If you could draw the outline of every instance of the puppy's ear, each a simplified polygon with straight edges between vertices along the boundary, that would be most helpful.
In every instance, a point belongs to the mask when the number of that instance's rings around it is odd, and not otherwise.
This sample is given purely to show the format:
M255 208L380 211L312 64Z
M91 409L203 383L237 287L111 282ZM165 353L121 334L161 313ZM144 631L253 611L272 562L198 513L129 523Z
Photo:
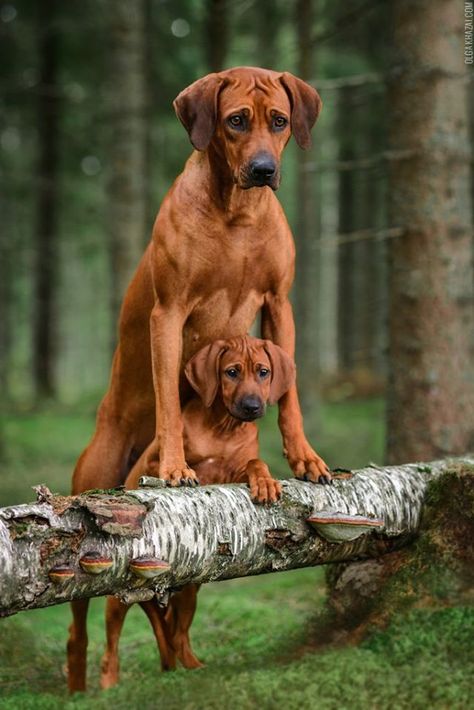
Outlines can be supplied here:
M302 80L287 72L283 72L280 79L289 97L291 106L291 129L296 141L301 148L306 149L311 148L311 137L310 132L318 117L322 108L322 101L317 91L311 86Z
M264 340L264 349L268 356L271 364L272 374L270 389L269 404L275 404L290 388L294 384L296 377L296 369L295 364L291 357L280 347L269 340Z
M218 340L200 349L188 362L185 367L185 374L193 389L198 393L206 407L211 407L217 394L220 380L219 371L220 360L225 350L225 340Z
M202 151L206 150L211 140L215 130L217 117L218 96L224 80L216 73L212 73L198 80L182 91L173 102L174 108L177 116L184 126L188 133L192 144L197 150Z

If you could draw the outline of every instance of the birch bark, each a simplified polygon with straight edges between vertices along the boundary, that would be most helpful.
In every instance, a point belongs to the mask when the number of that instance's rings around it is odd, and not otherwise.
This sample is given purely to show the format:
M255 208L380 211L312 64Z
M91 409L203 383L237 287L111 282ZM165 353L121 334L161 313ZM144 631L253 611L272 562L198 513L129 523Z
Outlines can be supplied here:
M349 480L335 480L332 486L320 486L293 480L283 482L282 501L272 506L257 506L251 502L248 487L241 485L210 486L194 489L169 489L156 485L156 479L144 479L148 484L135 491L93 492L76 497L51 496L47 490L39 493L39 502L0 509L0 615L5 616L23 610L56 604L75 599L115 593L128 602L151 598L155 593L165 601L169 592L189 582L207 582L335 562L376 557L406 544L417 530L428 484L450 468L452 461L438 461L427 464L411 464L384 468L370 467L359 470ZM341 533L356 529L364 534L352 541L328 542L306 520L316 512L378 518L384 523L376 532L363 533L363 528L346 526ZM153 578L142 578L132 570L131 561L146 558L163 561L170 565ZM98 575L84 570L79 562L93 552L111 565ZM52 581L50 574L59 568L61 581ZM474 457L465 457L461 463L474 463Z

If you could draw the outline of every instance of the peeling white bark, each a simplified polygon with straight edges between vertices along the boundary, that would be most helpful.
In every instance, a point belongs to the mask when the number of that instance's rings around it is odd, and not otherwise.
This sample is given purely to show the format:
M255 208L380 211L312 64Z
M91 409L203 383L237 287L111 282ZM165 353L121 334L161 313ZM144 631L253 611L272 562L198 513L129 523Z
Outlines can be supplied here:
M129 601L150 598L155 593L165 600L169 592L189 582L206 582L322 564L377 556L406 543L417 529L428 483L457 463L474 464L474 456L460 459L380 468L374 466L359 470L349 480L335 480L332 486L321 486L292 480L283 482L282 500L273 506L258 506L252 503L246 485L232 485L179 489L164 488L154 479L137 491L119 492L113 495L92 493L72 498L53 496L42 502L0 509L0 615L9 615L21 610L51 605L78 598L115 594ZM384 525L374 532L364 532L354 541L329 543L306 522L310 515L321 511L381 519ZM151 580L138 577L129 567L131 560L143 557L156 558L170 565ZM80 559L93 551L114 563L99 575L86 572L80 567ZM48 575L57 565L66 565L72 577L54 583Z

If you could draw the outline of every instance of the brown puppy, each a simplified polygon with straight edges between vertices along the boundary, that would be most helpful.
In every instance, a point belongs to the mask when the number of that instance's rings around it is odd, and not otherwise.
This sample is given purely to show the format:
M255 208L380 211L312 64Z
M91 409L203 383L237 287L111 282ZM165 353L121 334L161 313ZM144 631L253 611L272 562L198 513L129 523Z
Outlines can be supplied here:
M258 430L254 420L264 416L267 404L276 403L292 385L295 378L295 364L283 350L271 342L245 336L226 341L220 340L201 349L186 365L184 373L198 396L189 400L183 410L184 437L186 459L197 473L201 484L248 482L252 499L260 503L275 502L281 494L281 484L272 477L266 464L258 458ZM160 652L162 668L166 670L176 667L176 656L186 668L197 668L202 665L191 649L189 630L196 608L196 596L200 585L190 584L172 597L165 619L163 610L153 601L142 605L151 621ZM106 623L107 647L102 662L101 687L107 688L117 684L119 677L118 644L124 620L129 607L112 596L107 600ZM131 489L137 488L142 468L139 461L126 480L126 488Z
M142 461L142 473L157 476L175 485L196 482L196 474L185 461L181 407L191 395L182 366L203 346L213 341L247 333L260 310L263 337L282 347L292 359L294 355L294 323L288 295L294 276L294 244L284 213L274 193L280 181L280 156L292 133L301 148L309 147L311 129L321 109L321 101L315 89L288 73L244 67L208 75L183 91L175 100L175 109L196 149L164 200L154 226L152 238L126 294L121 313L118 346L114 357L109 389L99 409L95 434L78 461L73 477L72 492L76 494L91 488L109 488L123 483L134 463L148 450ZM331 479L326 465L306 440L295 383L279 402L279 424L289 465L297 477L325 483ZM72 691L85 689L84 649L87 645L85 617L88 601L73 602L73 619L68 646L69 686Z

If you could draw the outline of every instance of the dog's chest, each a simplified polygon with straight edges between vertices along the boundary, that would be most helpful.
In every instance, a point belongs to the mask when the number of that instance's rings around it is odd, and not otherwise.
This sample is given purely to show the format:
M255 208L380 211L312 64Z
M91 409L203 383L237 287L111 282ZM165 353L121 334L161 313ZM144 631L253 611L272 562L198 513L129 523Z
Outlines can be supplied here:
M217 339L224 339L244 334L248 332L264 302L267 293L277 289L287 271L291 271L291 242L275 235L256 234L255 229L235 228L218 238L214 233L207 238L203 238L193 254L193 269L188 271L189 278L187 286L190 297L191 307L184 329L184 356L190 356L205 344Z
M218 339L225 339L247 333L263 303L264 294L254 289L239 289L221 287L198 301L192 311L185 325L184 332L184 342L185 350L192 352L198 349L202 344Z
M258 457L258 448L257 429L255 423L249 423L233 428L228 428L228 423L223 427L217 423L210 420L202 405L195 400L183 411L184 433L184 444L186 460L193 467L200 463L204 465L209 474L213 471L220 476L217 480L209 480L205 483L222 482L228 482L231 473L241 469L250 459Z

